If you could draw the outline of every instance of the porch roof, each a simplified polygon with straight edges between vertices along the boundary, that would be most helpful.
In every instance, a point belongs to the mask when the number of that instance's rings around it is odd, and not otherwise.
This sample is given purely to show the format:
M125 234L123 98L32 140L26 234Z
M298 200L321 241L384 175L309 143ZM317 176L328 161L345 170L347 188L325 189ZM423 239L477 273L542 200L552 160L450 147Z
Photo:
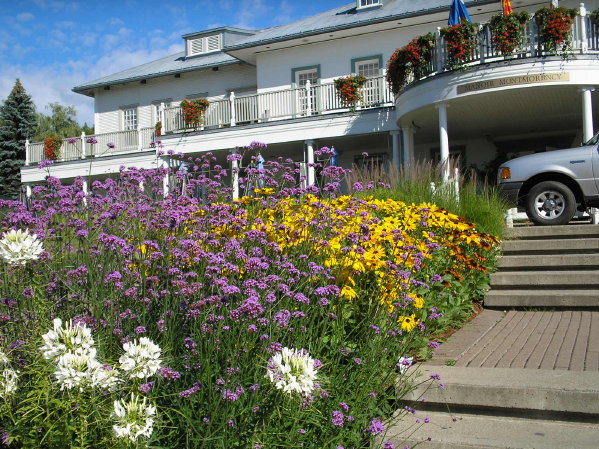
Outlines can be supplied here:
M191 57L186 57L184 51L178 53L106 76L75 87L71 90L75 92L93 97L93 89L110 85L146 79L198 70L240 63L237 58L221 52Z
M225 47L224 51L232 51L324 33L396 20L450 10L451 1L447 0L384 0L381 6L362 9L357 9L356 2L299 20L288 24L261 30L254 35L239 42ZM472 0L464 2L467 7L492 3L497 3L497 0Z

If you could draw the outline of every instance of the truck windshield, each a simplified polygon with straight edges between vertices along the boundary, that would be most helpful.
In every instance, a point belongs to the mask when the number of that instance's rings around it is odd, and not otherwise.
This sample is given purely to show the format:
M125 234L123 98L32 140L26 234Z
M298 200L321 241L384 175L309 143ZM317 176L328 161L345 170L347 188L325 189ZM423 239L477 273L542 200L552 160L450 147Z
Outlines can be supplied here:
M599 143L599 132L587 142L586 141L585 145L595 145Z

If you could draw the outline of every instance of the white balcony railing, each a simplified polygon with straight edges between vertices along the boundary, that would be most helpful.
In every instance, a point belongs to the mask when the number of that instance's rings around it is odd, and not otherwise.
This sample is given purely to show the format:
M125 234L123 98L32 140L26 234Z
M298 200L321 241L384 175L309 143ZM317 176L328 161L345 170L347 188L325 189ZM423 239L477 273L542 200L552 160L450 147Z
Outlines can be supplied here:
M142 128L138 130L119 131L108 133L89 135L82 134L81 136L63 139L56 162L70 161L88 158L89 157L102 157L141 151L152 148L155 139L154 128ZM26 144L26 165L38 163L46 159L44 152L44 142L27 143Z
M242 124L263 122L336 112L349 109L339 100L333 83L326 83L309 86L257 93L250 95L238 96L232 95L227 99L211 101L205 114L203 123L198 129L235 126ZM393 96L383 76L368 79L363 88L364 100L358 104L359 108L364 109L393 104ZM179 106L164 109L164 118L163 128L164 132L179 132L196 129L184 122L182 111Z

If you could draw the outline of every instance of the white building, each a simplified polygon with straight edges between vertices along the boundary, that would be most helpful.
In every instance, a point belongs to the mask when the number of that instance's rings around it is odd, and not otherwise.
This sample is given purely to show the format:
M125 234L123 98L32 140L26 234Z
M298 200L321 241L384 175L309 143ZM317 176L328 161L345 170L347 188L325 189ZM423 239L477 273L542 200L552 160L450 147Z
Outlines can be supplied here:
M599 116L596 88L599 84L599 40L597 27L587 13L599 8L599 0L593 0L583 5L573 1L560 1L560 6L580 9L571 33L572 51L569 57L547 55L537 44L534 20L527 25L525 46L517 55L502 57L493 49L485 23L502 9L500 0L474 0L465 2L473 21L482 24L477 48L463 70L447 70L445 45L437 30L447 25L451 0L357 0L353 3L289 24L256 31L225 27L184 35L186 51L74 87L73 91L95 98L95 135L64 140L59 159L51 168L51 174L68 182L78 176L96 179L118 172L120 166L152 168L169 162L157 155L155 125L161 121L163 148L187 154L214 152L223 160L232 149L257 141L269 144L265 159L283 156L310 163L315 148L326 146L337 149L341 166L351 166L365 150L375 160L399 165L411 159L445 160L451 154L459 154L463 165L483 168L492 161L530 152L575 146L594 132L593 117ZM396 98L391 92L384 78L386 64L395 49L428 32L437 32L435 56L427 76L408 85ZM363 100L355 114L339 101L332 80L352 73L367 76ZM184 99L206 98L211 102L201 129L186 129L179 104ZM44 158L43 143L28 144L26 166L22 168L22 182L29 187L44 180L48 173L36 166ZM534 12L550 1L514 0L514 11Z

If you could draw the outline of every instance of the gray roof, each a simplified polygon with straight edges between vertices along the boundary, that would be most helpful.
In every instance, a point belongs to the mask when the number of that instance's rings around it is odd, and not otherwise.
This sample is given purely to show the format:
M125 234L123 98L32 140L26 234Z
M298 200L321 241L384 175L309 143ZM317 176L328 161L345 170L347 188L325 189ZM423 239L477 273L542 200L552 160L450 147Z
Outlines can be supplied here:
M89 82L72 88L73 92L85 93L93 88L145 79L203 69L239 63L239 60L227 54L221 52L195 56L186 58L184 51L176 54L169 56L116 73Z
M452 0L384 0L383 5L359 10L356 7L356 2L331 10L288 24L259 31L254 35L235 44L227 46L224 50L230 51L312 35L389 21L442 11L449 10ZM467 6L471 6L492 3L499 3L499 0L474 0L465 2Z

